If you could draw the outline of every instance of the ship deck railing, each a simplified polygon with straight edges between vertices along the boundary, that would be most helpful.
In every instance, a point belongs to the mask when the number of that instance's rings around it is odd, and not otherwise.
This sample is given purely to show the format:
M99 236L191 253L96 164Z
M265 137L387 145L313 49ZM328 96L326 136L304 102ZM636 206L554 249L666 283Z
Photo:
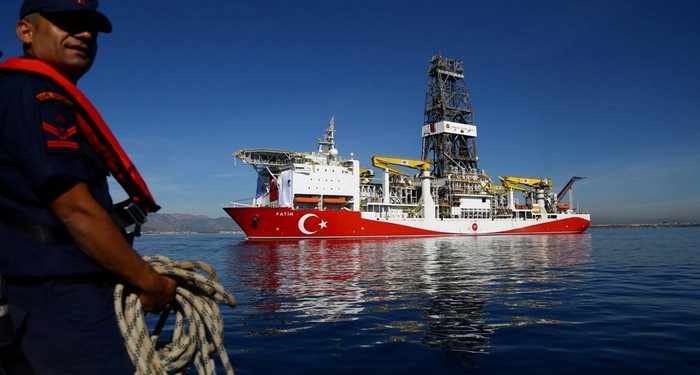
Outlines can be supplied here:
M261 205L251 204L244 203L240 202L232 201L227 204L223 207L230 207L234 208L239 207L245 207L250 208L257 207L261 207Z

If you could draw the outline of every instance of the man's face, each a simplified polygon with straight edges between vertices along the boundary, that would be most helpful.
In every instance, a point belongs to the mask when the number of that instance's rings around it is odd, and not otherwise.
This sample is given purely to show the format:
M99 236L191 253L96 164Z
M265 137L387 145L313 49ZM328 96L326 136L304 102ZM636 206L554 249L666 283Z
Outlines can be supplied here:
M18 35L24 44L29 46L28 53L51 65L69 78L75 81L88 71L93 63L97 52L97 32L93 26L77 13L63 13L61 14L50 14L38 15L37 22L26 23L24 33L20 30L24 21L20 21L17 28Z

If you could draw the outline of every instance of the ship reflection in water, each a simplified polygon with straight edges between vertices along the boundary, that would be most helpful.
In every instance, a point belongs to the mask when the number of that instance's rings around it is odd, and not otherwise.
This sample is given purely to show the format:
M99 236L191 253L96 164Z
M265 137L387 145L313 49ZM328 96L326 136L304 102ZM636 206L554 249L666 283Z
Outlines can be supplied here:
M489 337L504 327L532 324L558 324L562 322L547 318L547 309L552 309L571 281L565 276L588 264L591 248L589 234L576 235L424 238L397 240L321 240L241 242L232 256L241 283L254 294L248 297L259 319L258 326L267 326L265 334L284 334L313 328L320 325L352 323L337 333L336 341L353 341L349 345L368 347L400 341L440 348L449 352L472 353L489 353Z

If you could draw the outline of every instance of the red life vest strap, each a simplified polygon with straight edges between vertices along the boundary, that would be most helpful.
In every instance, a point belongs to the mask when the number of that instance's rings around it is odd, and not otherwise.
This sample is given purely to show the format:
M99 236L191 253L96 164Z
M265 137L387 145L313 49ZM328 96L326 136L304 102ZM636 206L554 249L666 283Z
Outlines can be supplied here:
M12 58L0 64L0 71L17 71L33 73L50 79L64 89L78 105L76 114L79 128L86 138L88 142L95 150L105 163L110 172L129 196L131 200L142 208L146 213L155 212L159 209L144 180L99 113L85 95L69 80L51 66L37 59L17 58Z

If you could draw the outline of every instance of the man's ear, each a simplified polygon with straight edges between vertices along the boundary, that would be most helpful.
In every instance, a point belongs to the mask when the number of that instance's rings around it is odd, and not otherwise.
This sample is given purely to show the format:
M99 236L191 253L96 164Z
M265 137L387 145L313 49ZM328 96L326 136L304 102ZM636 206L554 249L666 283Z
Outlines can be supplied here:
M35 26L25 20L19 20L16 26L16 33L20 41L24 44L31 44L35 31Z

